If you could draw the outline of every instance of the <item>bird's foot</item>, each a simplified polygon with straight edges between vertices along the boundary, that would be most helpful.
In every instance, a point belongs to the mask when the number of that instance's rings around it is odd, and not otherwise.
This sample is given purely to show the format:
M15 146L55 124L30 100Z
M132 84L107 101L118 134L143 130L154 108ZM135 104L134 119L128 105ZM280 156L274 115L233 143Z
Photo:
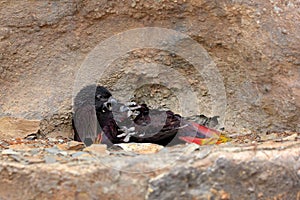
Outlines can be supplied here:
M103 133L99 133L95 139L94 143L97 144L101 144L102 140L102 135L105 133L101 132Z
M125 137L123 140L125 142L129 142L131 136L132 136L136 134L135 129L135 127L132 127L128 128L124 126L122 126L119 130L123 132L122 134L117 135L118 138L126 136Z

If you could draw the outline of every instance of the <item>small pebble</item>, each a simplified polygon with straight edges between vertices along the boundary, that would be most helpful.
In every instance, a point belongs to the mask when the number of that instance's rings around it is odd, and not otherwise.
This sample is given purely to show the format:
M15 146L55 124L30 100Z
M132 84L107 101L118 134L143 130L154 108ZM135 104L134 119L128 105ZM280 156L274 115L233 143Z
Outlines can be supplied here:
M6 149L2 151L2 155L20 155L20 153L15 151L11 149Z
M74 153L70 156L74 158L84 155L82 154L86 154L88 153L84 152L79 151L79 152Z
M64 140L62 139L58 139L59 144L60 143L64 143Z
M56 162L56 158L52 156L47 155L44 157L45 163L50 164L55 163Z
M55 138L48 138L49 142L56 142L59 141Z
M55 155L61 152L60 151L60 150L55 147L51 147L53 148L46 148L45 151L51 154L55 154Z
M107 153L107 146L103 144L92 144L91 146L84 148L83 152L84 151L86 152L90 152L92 153L106 155Z
M69 154L65 151L60 151L58 154L58 155L67 156Z

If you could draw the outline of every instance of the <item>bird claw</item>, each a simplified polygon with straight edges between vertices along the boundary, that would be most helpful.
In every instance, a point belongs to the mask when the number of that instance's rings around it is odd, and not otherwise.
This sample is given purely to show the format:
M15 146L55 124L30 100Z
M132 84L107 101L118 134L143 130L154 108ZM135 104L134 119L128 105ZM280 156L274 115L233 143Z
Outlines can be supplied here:
M122 140L125 142L129 142L131 136L135 135L136 134L135 129L135 127L132 127L128 128L124 126L120 129L119 130L123 132L125 132L116 136L119 137L123 137L125 136L126 137Z

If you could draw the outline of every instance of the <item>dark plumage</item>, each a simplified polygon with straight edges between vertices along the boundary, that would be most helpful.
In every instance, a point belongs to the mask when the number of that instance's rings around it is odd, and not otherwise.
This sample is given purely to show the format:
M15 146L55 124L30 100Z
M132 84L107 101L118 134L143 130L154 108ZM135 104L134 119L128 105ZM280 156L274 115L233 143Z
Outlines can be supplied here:
M171 111L161 111L156 109L150 110L146 104L142 104L140 109L136 110L140 112L138 116L134 120L134 124L136 135L132 136L129 141L132 142L149 142L162 145L166 145L170 143L174 138L181 124L181 118L179 115L175 114Z
M95 95L96 85L91 85L83 88L76 96L73 103L73 108L74 112L72 121L74 132L74 140L77 141L82 141L87 144L89 144L93 142L96 138L98 133L101 132L100 127L98 124L96 115L95 104Z
M187 142L186 137L191 138L204 138L208 136L206 134L214 131L198 124L184 120L181 116L170 111L163 111L155 109L149 109L146 104L136 105L132 107L124 104L118 103L113 99L111 93L105 88L101 86L96 86L94 85L83 88L76 97L74 103L74 113L73 122L75 133L74 139L78 141L83 141L87 144L98 139L105 144L112 145L113 143L130 142L134 142L143 143L148 142L166 146Z
M76 96L74 100L74 111L73 120L74 136L74 140L79 141L83 141L87 145L96 141L97 138L102 140L108 144L110 144L110 141L114 142L117 131L116 125L112 117L112 113L109 109L110 106L108 102L109 99L112 95L105 87L93 85L91 85L83 88ZM107 132L107 138L102 134Z
M155 109L149 109L146 104L142 104L140 109L137 110L141 113L134 119L134 125L136 134L131 137L129 141L132 142L149 142L157 144L166 146L167 145L173 145L181 143L185 143L185 141L181 140L180 137L185 137L185 136L201 138L205 138L207 135L202 134L194 124L182 118L180 115L176 114L169 110L167 111L163 111Z

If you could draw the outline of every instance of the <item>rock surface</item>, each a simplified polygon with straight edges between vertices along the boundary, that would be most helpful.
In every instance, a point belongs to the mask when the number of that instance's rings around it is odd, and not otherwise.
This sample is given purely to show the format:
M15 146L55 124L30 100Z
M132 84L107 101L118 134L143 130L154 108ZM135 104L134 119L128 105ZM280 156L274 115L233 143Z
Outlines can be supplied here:
M20 138L24 138L26 136L30 134L35 133L39 130L40 121L38 120L28 120L20 118L8 117L0 117L0 139Z
M70 142L60 139L49 138L32 141L22 140L6 140L7 144L0 145L0 196L2 200L15 199L124 199L213 199L219 200L234 199L298 199L300 194L300 147L299 137L296 141L275 142L277 141L257 142L247 145L241 145L234 142L214 146L182 145L164 148L154 154L148 154L129 152L123 150L109 149L105 150L102 146L84 149L59 149L58 146L65 144L72 146ZM75 146L81 144L76 142Z
M299 71L300 59L300 28L299 1L269 1L265 0L217 1L202 0L198 1L155 1L151 3L145 0L133 1L103 1L93 0L89 1L79 0L57 1L48 0L42 1L19 1L1 0L0 9L0 115L18 117L29 119L46 119L42 125L42 131L47 134L54 132L61 134L71 135L69 115L71 111L73 85L81 65L88 53L102 41L118 33L131 29L145 27L159 27L172 29L188 35L200 44L209 54L222 76L226 91L227 107L225 114L225 129L238 131L245 128L254 131L279 131L283 130L300 131L300 75ZM174 92L192 88L197 96L199 108L202 114L212 115L212 99L203 78L195 75L190 63L177 55L156 49L131 51L111 64L111 68L120 70L98 81L110 87L114 93L122 95L133 89L138 100L145 101L150 105L180 111L180 103ZM139 88L132 88L131 84L143 74L137 69L138 63L148 64L153 62L175 70L187 80L186 84L173 84L168 88L158 85L144 85ZM156 77L156 73L149 73L148 81ZM177 80L172 75L168 80ZM162 71L162 76L166 75L166 71Z

